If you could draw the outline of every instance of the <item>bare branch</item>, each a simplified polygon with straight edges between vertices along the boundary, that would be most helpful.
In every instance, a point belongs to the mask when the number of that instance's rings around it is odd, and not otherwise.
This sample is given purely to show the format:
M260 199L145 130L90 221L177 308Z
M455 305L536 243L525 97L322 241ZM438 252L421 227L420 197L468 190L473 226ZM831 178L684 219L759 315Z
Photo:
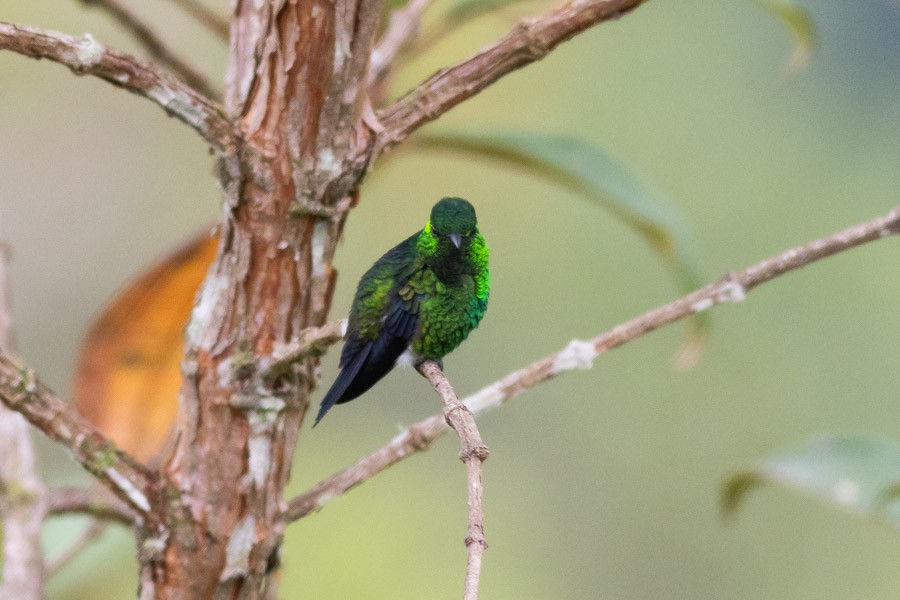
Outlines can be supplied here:
M144 21L125 4L117 0L80 0L85 6L96 6L106 11L126 28L157 62L173 71L194 89L210 98L218 97L218 92L212 87L204 74L195 67L177 55L148 24Z
M107 497L89 488L65 487L51 489L49 493L49 501L47 509L47 515L83 514L92 516L98 520L111 521L130 527L135 525L139 518L138 514L122 501L114 497Z
M482 440L473 416L469 409L460 402L452 386L442 372L440 367L436 362L428 360L418 366L419 372L428 379L444 402L443 416L446 423L456 431L459 437L461 449L459 456L466 466L469 514L467 535L465 539L468 555L464 593L464 600L477 600L483 554L487 547L484 532L483 491L482 474L484 461L488 459L489 453Z
M0 586L0 598L22 600L43 600L44 568L41 539L43 521L47 502L45 484L37 474L35 456L28 423L18 414L0 405L0 523L2 527L2 582ZM8 304L6 268L6 248L0 244L0 351L11 352L13 345L13 332L11 314Z
M536 18L524 21L504 37L464 61L438 71L394 104L378 112L378 118L386 131L379 137L376 154L401 142L423 125L434 120L461 102L478 93L510 72L542 59L560 44L581 32L601 22L617 18L639 6L645 0L572 0L561 7Z
M0 400L8 407L17 412L51 439L70 451L77 461L119 497L142 515L151 509L148 497L153 476L133 458L120 450L89 423L78 415L49 389L37 379L33 371L26 369L6 355L0 353Z
M818 240L788 250L738 272L732 272L718 281L624 323L589 340L573 340L562 350L519 369L465 398L463 402L473 414L477 416L514 398L531 388L568 371L590 368L596 356L696 313L723 303L742 301L749 291L768 281L819 260L869 242L900 233L900 206L886 215ZM290 501L284 517L289 521L302 518L408 456L425 450L449 429L441 415L436 415L408 427L386 445L348 467L323 480L307 491Z
M236 152L237 142L232 123L225 115L220 105L199 93L179 79L131 56L104 47L88 34L81 37L73 37L58 32L0 22L0 50L6 49L36 59L48 59L67 66L77 75L92 75L155 102L171 115L192 127L218 151L228 154Z
M200 23L223 40L227 41L229 38L229 24L228 20L220 16L196 0L170 0L184 11L193 17Z
M377 85L386 78L398 54L407 43L418 34L421 23L422 15L431 3L431 0L410 0L405 6L392 12L387 28L372 53L371 58L368 82L370 86Z
M28 423L18 414L0 405L0 520L3 526L3 580L0 586L0 598L14 598L24 600L41 600L43 593L44 568L41 547L41 534L46 501L46 489L43 482L36 473L35 460Z

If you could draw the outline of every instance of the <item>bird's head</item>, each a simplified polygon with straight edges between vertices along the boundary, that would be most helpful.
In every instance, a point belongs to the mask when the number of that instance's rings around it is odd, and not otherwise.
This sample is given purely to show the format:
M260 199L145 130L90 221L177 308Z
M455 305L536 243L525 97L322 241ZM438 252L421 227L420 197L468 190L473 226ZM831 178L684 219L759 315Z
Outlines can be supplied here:
M473 236L477 233L477 221L474 207L467 201L461 198L451 197L444 198L434 205L426 228L436 243L436 250L438 254L454 254L467 249Z
M480 253L483 241L478 230L475 209L469 202L461 198L444 198L434 205L429 221L419 235L417 246L419 253L444 281L454 281L465 269L465 263L469 262L474 253Z

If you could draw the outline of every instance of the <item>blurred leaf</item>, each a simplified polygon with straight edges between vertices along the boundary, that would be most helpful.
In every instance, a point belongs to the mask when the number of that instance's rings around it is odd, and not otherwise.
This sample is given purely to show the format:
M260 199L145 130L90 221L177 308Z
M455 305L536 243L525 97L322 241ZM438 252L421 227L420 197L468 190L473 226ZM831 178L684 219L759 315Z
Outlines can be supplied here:
M788 27L792 37L793 47L791 55L786 62L785 69L788 74L794 74L806 68L812 56L815 45L815 28L810 14L804 9L790 0L753 0L762 8L777 18Z
M490 12L496 11L511 5L521 3L526 0L457 0L446 13L444 18L448 26L455 26L482 16Z
M660 256L673 273L679 290L686 293L700 287L702 282L692 242L683 218L668 198L611 156L602 148L582 139L563 135L528 132L499 131L483 133L449 133L420 135L419 141L429 147L480 154L518 166L562 184L601 204L614 215L639 233ZM683 368L692 366L699 359L699 351L708 323L706 314L698 313L693 320L690 334L677 355L676 363Z
M382 5L381 11L382 19L382 23L386 23L386 19L392 11L399 9L407 4L407 0L386 0Z
M434 47L436 43L452 32L471 21L488 14L518 4L524 4L528 1L533 3L539 0L455 0L447 11L431 26L426 34L422 35L413 48L413 52L421 52L428 48Z
M214 258L218 241L204 232L170 256L163 259L117 295L91 326L81 349L73 383L74 403L81 414L124 449L144 461L154 456L166 441L177 413L177 396L181 381L179 364L183 356L183 329L190 315L196 293Z
M893 488L900 479L900 444L894 441L862 436L827 436L818 436L764 459L755 466L732 476L726 484L723 495L723 508L726 515L733 515L748 492L762 485L773 485L804 494L822 502L859 515L875 517L900 529L900 504L885 502L884 491Z

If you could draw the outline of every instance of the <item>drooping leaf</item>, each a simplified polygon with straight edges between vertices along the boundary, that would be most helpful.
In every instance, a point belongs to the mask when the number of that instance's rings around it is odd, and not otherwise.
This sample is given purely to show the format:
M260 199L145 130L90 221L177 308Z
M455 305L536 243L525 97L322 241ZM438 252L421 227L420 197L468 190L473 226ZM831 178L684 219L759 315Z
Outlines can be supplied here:
M794 74L806 68L812 56L815 46L815 29L811 16L807 11L791 0L754 0L758 5L781 21L789 29L792 40L792 52L785 64L785 71L789 74Z
M723 494L723 508L726 515L733 515L749 491L764 485L780 487L803 494L821 502L858 515L873 517L900 529L900 502L886 501L885 492L895 487L900 478L900 443L875 437L822 435L815 437L763 459L753 467L736 473L727 481Z
M601 148L583 139L562 135L531 132L496 131L480 133L458 132L420 135L419 141L428 147L456 150L471 154L477 154L500 160L548 178L572 189L599 203L642 236L674 274L677 286L683 292L693 291L702 284L692 241L683 217L667 197ZM682 347L683 366L687 367L696 362L699 345L707 325L706 315L699 313L694 318L690 336Z
M214 258L218 240L205 232L152 267L119 293L97 318L90 328L82 345L73 381L73 400L79 412L121 447L141 460L150 460L165 443L176 417L178 391L181 381L179 365L183 355L183 329L190 315L196 293Z

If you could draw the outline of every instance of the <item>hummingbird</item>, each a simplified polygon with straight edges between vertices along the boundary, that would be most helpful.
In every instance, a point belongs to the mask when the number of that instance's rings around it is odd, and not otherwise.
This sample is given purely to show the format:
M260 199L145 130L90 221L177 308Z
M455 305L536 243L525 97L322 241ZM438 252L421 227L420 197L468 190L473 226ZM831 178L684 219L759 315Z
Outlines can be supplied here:
M360 396L386 375L396 364L409 363L417 366L426 360L433 360L442 366L442 358L457 347L480 322L487 309L490 284L488 246L477 225L475 209L466 199L447 196L435 204L423 229L414 234L384 254L360 279L352 304L339 365L341 371L322 401L314 427L334 405L348 402Z

